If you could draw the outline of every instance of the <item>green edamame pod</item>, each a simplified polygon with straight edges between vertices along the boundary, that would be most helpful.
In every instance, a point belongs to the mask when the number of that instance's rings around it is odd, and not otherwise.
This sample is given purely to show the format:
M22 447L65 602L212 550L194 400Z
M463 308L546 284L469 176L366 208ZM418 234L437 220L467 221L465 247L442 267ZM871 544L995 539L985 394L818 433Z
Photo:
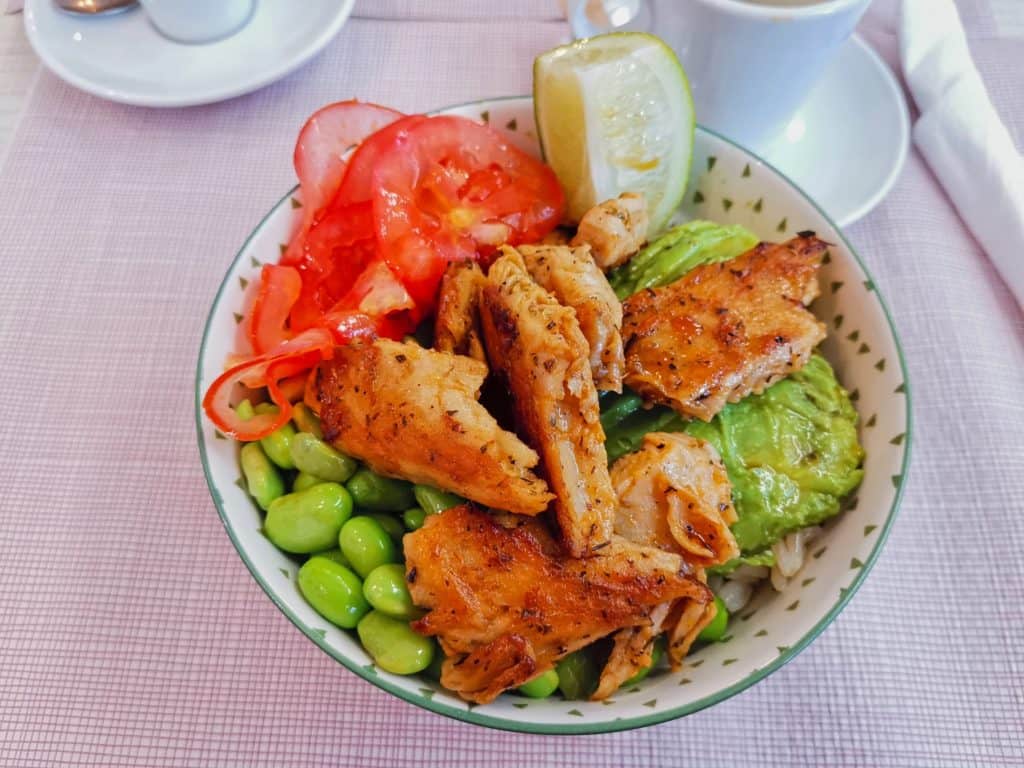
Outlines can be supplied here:
M266 454L275 464L284 469L294 469L295 465L291 455L291 444L296 432L292 425L289 421L269 435L263 438L260 442Z
M290 458L294 466L300 470L328 481L342 483L350 479L358 467L356 461L339 452L325 442L308 432L299 432L290 439Z
M400 543L405 533L404 527L401 521L396 517L392 515L381 513L367 514L367 516L377 521L388 534L396 544Z
M710 623L705 626L698 635L697 640L705 642L715 642L721 639L725 635L729 620L729 613L723 601L716 595L714 599L714 604L716 608L716 612L715 616Z
M423 526L427 513L421 507L417 506L409 509L402 513L402 520L407 530L412 531L417 530Z
M632 677L626 680L621 686L624 687L638 683L647 677L652 669L660 662L664 652L664 636L658 636L655 640L652 649L652 659L651 664L643 668Z
M416 503L410 484L404 481L382 476L366 468L359 468L348 481L346 485L357 507L374 511L396 512L406 509Z
M643 404L643 398L636 394L628 391L618 396L605 408L601 408L600 421L603 429L606 433L632 414L641 408Z
M244 421L251 419L255 415L255 411L251 403L248 399L244 399L235 406L235 411L238 418Z
M597 665L584 648L574 652L563 658L556 666L556 671L559 681L558 686L565 698L569 700L577 700L588 699L597 688L600 674Z
M537 699L546 698L553 694L559 688L559 677L556 669L550 669L545 672L533 678L519 687L518 692L528 697Z
M319 439L323 439L323 434L320 420L316 413L303 402L299 402L293 405L292 419L299 431L311 434Z
M292 484L292 491L297 492L305 490L315 485L325 482L325 480L316 476L300 470L295 477Z
M356 627L359 622L370 610L370 606L364 597L360 580L349 568L326 557L314 556L305 562L299 570L297 579L300 590L305 598L318 613L332 623L347 630Z
M409 621L421 617L423 613L414 605L405 580L405 567L400 564L386 564L377 567L368 574L363 584L363 595L373 608L393 618Z
M240 453L240 462L242 471L246 481L248 491L262 510L266 511L272 502L284 494L284 482L278 469L267 457L258 442L243 444Z
M465 499L457 495L426 485L415 484L412 490L417 503L428 514L434 514L465 503Z
M410 675L421 671L428 667L434 655L434 643L432 639L418 634L404 621L389 617L374 609L364 616L358 623L357 632L362 644L378 666L392 674Z
M264 524L264 531L269 539L282 550L293 553L304 554L318 552L332 547L337 540L339 532L352 513L352 499L343 486L335 483L320 483L305 490L279 497L270 504Z
M378 521L366 516L357 516L345 522L337 536L341 551L350 562L357 573L363 578L380 565L397 562L399 558L394 542Z

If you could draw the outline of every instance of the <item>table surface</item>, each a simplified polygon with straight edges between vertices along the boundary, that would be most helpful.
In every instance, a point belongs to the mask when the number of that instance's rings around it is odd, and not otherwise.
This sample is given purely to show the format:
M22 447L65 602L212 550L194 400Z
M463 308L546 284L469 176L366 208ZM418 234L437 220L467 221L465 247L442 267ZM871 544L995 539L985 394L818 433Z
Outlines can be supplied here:
M0 15L0 160L4 157L31 85L41 66L26 38L21 14Z
M289 159L298 121L322 103L355 95L411 111L529 89L532 56L564 39L566 26L549 11L554 0L361 0L356 14L321 56L279 84L229 102L186 110L146 110L110 104L74 90L39 68L25 41L19 16L0 17L0 146L8 145L0 172L0 361L0 445L4 446L0 535L0 767L49 766L580 765L936 766L1024 766L1024 316L915 150L887 200L846 233L872 272L901 336L913 394L914 448L901 511L880 560L847 609L795 661L739 696L681 720L633 732L591 737L540 737L501 733L450 721L399 701L351 675L309 643L261 592L229 544L207 492L195 448L192 378L206 311L236 247L294 178ZM1018 146L1024 143L1024 1L957 0L979 69ZM875 0L859 31L891 65L896 61L897 0Z

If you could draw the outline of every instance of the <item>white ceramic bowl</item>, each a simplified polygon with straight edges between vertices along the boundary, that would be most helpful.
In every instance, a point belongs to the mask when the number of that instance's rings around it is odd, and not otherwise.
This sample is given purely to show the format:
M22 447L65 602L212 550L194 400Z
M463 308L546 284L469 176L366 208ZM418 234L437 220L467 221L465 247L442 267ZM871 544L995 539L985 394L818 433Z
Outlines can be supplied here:
M196 383L196 416L200 451L210 490L230 538L260 586L297 627L328 654L364 679L418 706L468 722L524 732L562 734L608 732L658 723L694 712L736 694L775 671L805 648L838 615L878 556L896 512L909 455L910 411L906 370L889 314L864 266L838 230L812 201L777 171L743 149L708 131L697 129L690 186L680 215L743 224L765 239L782 240L808 229L833 244L821 272L822 294L812 308L828 325L830 334L822 348L861 412L861 438L866 451L864 480L845 512L827 526L803 569L781 594L766 588L731 622L727 640L697 650L682 671L656 670L646 680L602 702L531 700L508 694L485 706L469 705L425 678L396 676L376 668L355 637L323 620L305 601L296 587L297 562L274 547L261 533L261 515L242 487L235 442L224 438L202 414L200 400L234 346L245 291L264 263L277 261L301 203L294 190L283 198L255 229L230 266L209 313L199 358ZM537 153L531 99L513 98L457 106L442 111L480 119L505 132L521 147Z

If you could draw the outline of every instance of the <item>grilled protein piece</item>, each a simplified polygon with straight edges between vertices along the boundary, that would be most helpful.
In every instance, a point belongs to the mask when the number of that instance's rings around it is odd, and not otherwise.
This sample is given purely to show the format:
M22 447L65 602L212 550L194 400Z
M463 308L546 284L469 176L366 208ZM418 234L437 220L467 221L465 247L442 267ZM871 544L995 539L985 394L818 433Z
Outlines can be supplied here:
M738 519L731 499L731 486L718 453L711 444L681 433L649 433L639 451L618 459L611 469L612 482L620 500L615 521L615 533L637 543L679 553L688 563L697 566L697 576L704 581L703 567L725 563L740 554L729 526ZM684 600L674 604L665 603L652 612L650 625L620 630L602 674L596 698L608 695L650 663L654 637L667 627L669 633L669 657L674 667L679 665L699 632L714 616L714 606L691 600Z
M613 531L634 542L679 553L691 564L707 567L725 563L739 555L739 550L729 526L738 519L731 498L732 488L719 454L711 444L683 433L648 433L639 451L620 458L611 468L611 478L619 500Z
M595 263L603 270L608 270L625 262L635 254L645 242L649 222L645 201L642 195L634 193L623 193L617 198L600 203L586 212L580 220L577 233L570 243L575 246L590 245Z
M542 468L555 495L554 511L566 548L575 558L584 556L610 541L615 500L609 476L597 398L589 362L589 349L573 310L565 307L529 277L519 253L506 247L503 254L490 268L481 303L481 319L488 358L494 369L502 373L512 393L519 430L541 456Z
M624 303L623 333L626 358L626 384L648 400L670 406L683 415L708 421L729 402L736 402L751 393L759 393L773 383L804 366L815 346L825 337L826 327L804 307L818 294L817 271L827 244L808 233L781 244L762 243L734 260L698 267L670 285L638 292Z
M467 356L486 363L479 323L479 293L485 279L482 270L475 262L463 261L449 263L442 279L434 328L434 347L438 350Z
M317 378L324 435L336 448L367 463L375 472L447 489L479 503L527 515L536 515L547 508L552 497L543 481L530 470L538 464L538 455L513 434L504 430L476 399L488 368L482 363L470 358L422 348L416 344L379 339L369 344L352 344L337 348L333 359L321 364Z
M446 655L440 683L468 700L483 703L549 669L563 656L623 627L651 625L650 613L656 606L686 599L703 605L713 600L710 591L692 573L682 557L657 549L639 546L616 537L592 556L582 559L569 559L539 519L493 515L462 506L428 517L423 528L404 537L407 580L414 603L430 611L412 626L420 633L437 636Z
M519 246L519 251L531 276L544 288L550 292L564 305L573 309L590 350L589 358L594 381L598 390L621 392L624 361L621 333L622 307L606 278L591 256L589 247L542 246Z

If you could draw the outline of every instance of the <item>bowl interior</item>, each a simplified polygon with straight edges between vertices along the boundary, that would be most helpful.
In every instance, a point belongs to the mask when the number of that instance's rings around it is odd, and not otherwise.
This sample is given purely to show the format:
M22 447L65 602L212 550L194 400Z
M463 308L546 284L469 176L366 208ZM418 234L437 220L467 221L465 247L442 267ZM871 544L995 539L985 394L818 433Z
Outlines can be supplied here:
M507 695L486 706L469 705L423 677L399 677L377 669L356 638L324 621L305 601L295 585L297 562L275 548L262 534L260 514L242 487L235 443L221 435L201 414L200 399L238 342L242 307L263 263L276 262L302 205L294 189L269 212L241 249L226 274L208 317L196 375L196 415L200 449L210 489L230 538L253 575L275 603L311 640L353 672L399 697L433 711L478 724L537 733L606 732L652 724L693 712L736 694L786 663L824 629L843 607L879 553L898 504L909 447L909 405L905 370L892 324L869 275L839 231L805 195L771 167L716 134L698 128L688 191L679 216L743 224L765 240L782 240L809 229L832 244L821 272L822 294L812 309L830 328L823 350L858 407L862 442L866 450L865 479L844 513L827 526L803 569L781 594L765 589L732 621L726 640L695 651L681 671L655 670L646 680L602 702L567 702L560 699L533 700ZM530 98L514 98L467 104L443 111L489 122L525 150L538 153Z

